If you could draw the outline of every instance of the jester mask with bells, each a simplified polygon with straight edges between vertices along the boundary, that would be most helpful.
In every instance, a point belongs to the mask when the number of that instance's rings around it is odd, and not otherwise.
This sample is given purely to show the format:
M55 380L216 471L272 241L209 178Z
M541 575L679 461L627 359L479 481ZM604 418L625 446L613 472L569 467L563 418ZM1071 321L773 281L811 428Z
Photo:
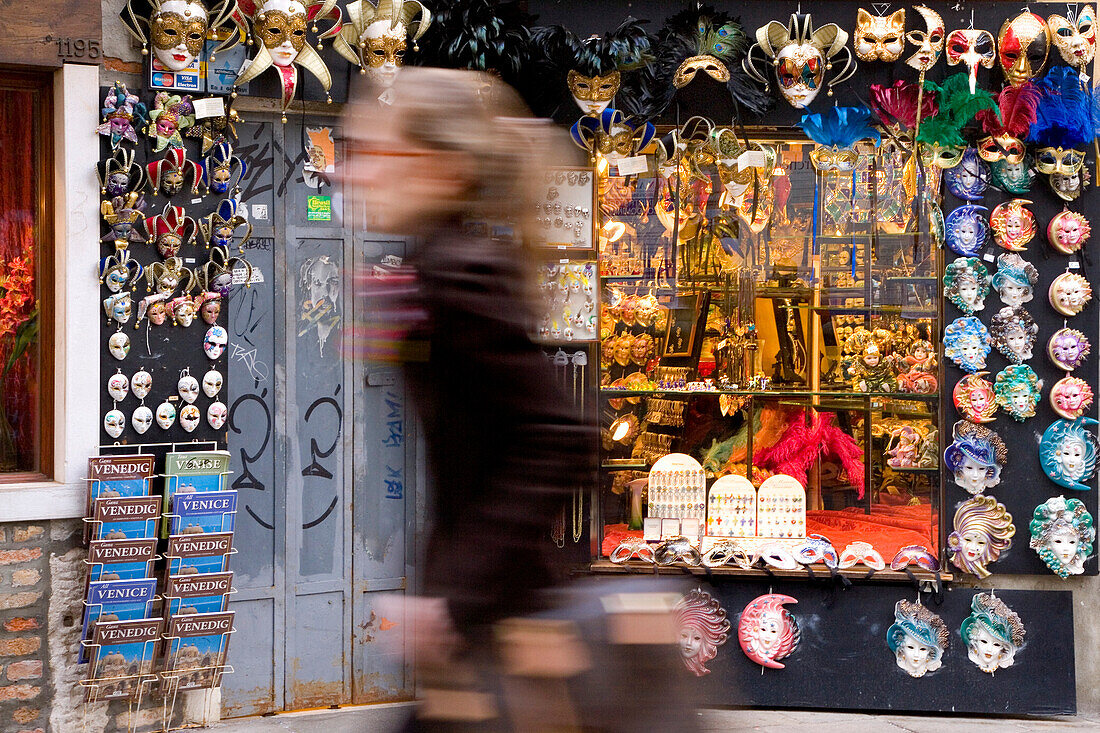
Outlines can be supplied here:
M759 81L768 84L764 60L769 61L775 68L780 93L795 108L805 108L815 99L824 84L827 88L827 96L833 96L832 86L848 79L855 73L856 65L851 50L846 45L849 35L837 25L830 23L814 29L811 14L791 14L788 26L784 27L779 21L773 21L756 30L756 41L743 61L744 70ZM826 76L832 70L832 78Z
M282 121L286 121L285 113L293 99L298 83L298 65L309 71L318 79L326 93L327 101L332 102L327 95L332 83L330 72L321 57L314 48L307 44L307 25L318 37L317 49L321 48L321 41L335 36L340 32L342 15L334 0L240 0L239 8L252 22L251 42L258 50L235 81L235 87L249 82L273 66L280 75L282 83L281 101ZM319 33L318 22L332 22L328 28Z
M940 57L944 47L946 30L941 16L930 8L921 5L914 8L922 17L926 24L926 31L914 30L905 35L909 43L917 47L917 52L905 61L907 65L922 72L926 72L934 66Z
M225 199L219 203L218 208L206 217L199 220L199 227L208 247L228 249L235 241L237 229L245 227L243 238L237 243L238 251L243 253L243 246L250 239L252 232L252 224L240 213L241 205L236 199Z
M573 141L580 147L594 154L598 153L612 162L636 155L638 151L646 147L655 135L655 128L650 122L642 122L628 117L620 110L609 108L604 110L598 117L584 116L571 127L570 132Z
M998 60L1008 82L1011 86L1019 86L1039 74L1047 59L1050 45L1050 36L1046 22L1038 15L1025 11L1015 17L1005 21L1000 30L998 41Z
M183 207L177 207L167 204L161 213L145 219L145 227L157 248L161 256L167 259L176 257L179 253L181 247L192 243L196 236L198 228L196 221L192 218L187 216Z
M1087 4L1075 15L1071 13L1068 18L1060 15L1052 15L1046 18L1051 40L1066 63L1080 71L1093 62L1096 49L1095 10Z
M968 68L969 87L971 94L976 92L977 71L979 67L992 68L996 55L996 43L994 37L989 31L970 28L955 30L948 35L946 42L947 62L949 66L963 64Z
M379 0L377 7L364 0L357 0L347 5L347 22L334 41L334 49L352 63L360 66L360 72L369 74L374 82L383 87L391 86L403 62L410 37L416 50L416 43L428 29L432 21L432 14L419 0Z
M237 45L241 39L240 28L243 24L237 12L237 0L213 0L206 2L199 0L128 0L120 16L130 32L142 45L142 54L147 55L149 40L153 45L153 55L162 66L170 71L177 72L187 68L200 58L210 31L229 31L211 54L212 62L217 53Z
M904 7L889 16L872 15L861 7L857 14L857 22L853 42L855 53L860 60L868 62L879 60L890 63L897 61L904 49L905 37L905 12Z

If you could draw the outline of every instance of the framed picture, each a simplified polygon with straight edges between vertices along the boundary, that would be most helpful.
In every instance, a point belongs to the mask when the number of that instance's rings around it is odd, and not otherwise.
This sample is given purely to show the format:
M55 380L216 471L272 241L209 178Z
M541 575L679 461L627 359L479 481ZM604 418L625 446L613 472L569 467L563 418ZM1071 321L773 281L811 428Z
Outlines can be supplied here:
M596 176L592 167L556 167L548 170L545 181L540 183L535 215L534 246L563 250L594 250L596 245L595 228L597 216L596 193Z
M696 351L695 347L701 338L706 314L704 310L709 299L709 292L679 296L669 308L667 334L662 353L662 357L691 357Z

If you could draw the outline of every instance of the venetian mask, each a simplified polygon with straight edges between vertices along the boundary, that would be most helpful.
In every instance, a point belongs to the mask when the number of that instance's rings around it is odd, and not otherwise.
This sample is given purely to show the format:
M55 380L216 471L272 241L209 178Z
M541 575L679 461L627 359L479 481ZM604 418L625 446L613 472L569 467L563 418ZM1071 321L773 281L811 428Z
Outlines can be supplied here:
M247 171L247 166L243 160L234 154L232 145L226 141L213 146L202 163L202 181L209 190L222 195L237 187L241 179Z
M141 189L145 181L145 171L141 166L134 162L134 151L123 148L119 148L108 158L97 164L97 172L101 185L101 195L111 197L119 197Z
M179 380L177 386L178 392L183 401L189 404L194 403L198 396L199 392L199 384L197 380L189 374L184 374Z
M108 379L107 390L111 398L116 402L124 400L129 393L130 389L129 379L120 371Z
M141 405L134 410L131 419L131 424L134 430L140 435L145 434L151 426L154 418L152 411L146 405Z
M1040 328L1030 314L1020 306L1013 307L1005 306L993 316L989 328L995 348L1007 359L1011 362L1019 364L1032 358L1034 344Z
M367 73L379 86L390 87L403 63L409 39L415 43L427 31L432 21L432 15L424 5L416 0L379 0L377 6L359 0L347 6L347 22L340 31L333 47L352 63L360 66L361 72Z
M1048 241L1058 252L1068 255L1072 254L1080 249L1091 234L1091 228L1089 222L1083 215L1068 210L1064 210L1053 217L1047 227L1047 235Z
M171 71L182 71L191 65L200 55L206 40L208 25L207 9L200 3L183 0L165 0L150 19L150 31L154 54L164 67Z
M171 428L175 421L177 413L175 407L170 403L166 401L158 406L155 414L155 418L158 426L165 430Z
M1079 367L1088 355L1091 347L1089 340L1082 332L1068 328L1062 328L1054 333L1048 341L1047 350L1048 356L1055 366L1064 371L1072 371Z
M811 14L791 14L787 27L778 21L772 21L756 31L756 43L751 47L743 65L745 71L762 83L769 85L766 68L761 68L762 61L756 54L760 54L774 66L781 95L795 108L805 108L815 99L823 86L828 88L827 95L832 96L832 86L847 80L856 72L851 50L846 46L848 33L832 22L814 29ZM834 72L831 78L826 77L829 71Z
M1051 39L1063 59L1068 65L1082 70L1091 63L1096 53L1095 11L1089 4L1081 8L1075 17L1071 14L1069 18L1059 15L1051 15L1046 19Z
M985 326L975 317L970 316L957 319L945 327L944 340L944 354L962 370L972 373L985 368L985 360L991 349L991 338Z
M575 103L585 114L597 115L607 108L617 93L621 82L621 75L618 69L602 76L585 76L574 70L570 70L567 75L567 85Z
M228 412L225 404L219 401L215 401L208 406L207 415L207 421L211 428L215 430L219 430L224 426L227 419Z
M105 97L101 110L102 122L95 130L99 134L109 137L112 149L116 151L124 140L136 144L138 140L136 129L144 127L147 113L145 104L141 103L138 96L129 92L125 84L116 81Z
M914 30L905 35L909 43L917 47L917 52L906 61L907 65L922 72L930 70L938 60L944 48L946 30L941 16L930 8L919 4L914 8L922 17L926 24L926 31Z
M201 420L201 414L200 409L195 405L189 404L182 407L179 413L180 426L188 433L193 432L198 426Z
M1048 183L1052 191L1061 199L1067 201L1073 201L1078 198L1088 182L1088 171L1083 168L1079 170L1066 173L1055 172L1048 175Z
M144 400L151 390L152 386L152 376L145 370L141 369L133 375L130 381L131 389L134 395L140 400Z
M252 225L243 214L244 209L238 200L230 198L222 200L215 211L199 220L199 227L208 246L221 252L222 265L228 265L232 258L228 257L227 250L234 242L237 229L245 227L244 234L241 240L237 243L238 251L242 251L245 244L250 238L253 230Z
M198 194L202 174L200 165L187 158L185 147L169 148L161 159L148 163L146 167L149 182L153 190L166 198L170 198L180 193L188 176L192 179L190 194L194 195Z
M954 530L948 537L948 551L951 562L959 569L982 578L990 577L991 573L987 566L997 560L1004 551L1010 547L1015 531L1011 516L1003 505L991 496L977 495L960 504L954 518Z
M181 132L193 126L195 122L195 114L191 96L171 95L167 92L162 91L157 93L153 109L148 113L151 123L147 129L147 136L155 138L154 152L159 152L168 147L178 148L183 147Z
M174 299L168 304L172 314L175 324L186 328L192 324L195 316L195 308L193 300L188 296L184 295Z
M1081 312L1092 296L1091 287L1088 281L1081 275L1070 272L1064 272L1053 280L1048 291L1048 299L1051 306L1060 314L1068 317L1076 315Z
M108 317L109 321L113 320L120 324L124 324L128 322L132 315L132 298L130 292L123 292L114 294L103 300L103 304L104 310Z
M145 224L146 229L152 237L161 256L166 259L176 257L179 253L181 246L193 243L198 229L197 224L193 218L187 216L183 207L177 207L167 203L162 213L146 219Z
M853 41L853 45L856 55L860 60L869 62L879 60L890 63L897 61L904 49L905 37L905 12L904 7L889 16L872 15L862 8L857 10L857 22Z
M1035 372L1028 365L1013 364L998 373L994 382L994 390L999 407L1020 422L1034 416L1036 407L1040 399L1042 384Z
M116 359L121 361L128 355L130 348L130 339L126 333L119 331L110 336L108 342L108 349L110 354Z
M1082 416L1085 410L1093 404L1093 391L1087 382L1076 377L1066 376L1055 383L1050 392L1049 399L1052 408L1059 416L1068 420L1072 420Z
M1066 419L1055 420L1045 431L1041 439L1039 448L1040 464L1048 478L1055 483L1065 488L1086 492L1092 488L1088 484L1094 476L1097 462L1097 439L1086 427L1098 424L1095 419L1083 417L1078 417L1072 420Z
M1039 273L1033 264L1022 259L1019 254L1013 252L998 255L997 260L998 268L992 279L992 284L1005 306L1016 307L1031 301L1034 296L1033 288L1038 279Z
M1019 86L1038 75L1047 60L1050 43L1050 36L1046 22L1038 15L1025 11L1013 18L1005 21L1000 30L998 41L998 60L1008 82L1013 86Z
M997 405L992 384L982 378L987 372L966 375L956 385L953 391L953 402L959 414L971 423L987 423L993 421L997 409Z
M911 676L919 678L941 667L943 656L948 647L950 635L947 626L939 616L919 603L902 600L895 605L895 622L887 631L887 643L896 660L897 666Z
M981 199L988 187L990 173L988 166L980 157L976 149L969 147L963 151L963 155L958 164L945 170L943 176L948 189L955 197L966 201L977 200Z
M209 359L214 360L220 357L226 348L227 342L227 333L223 327L216 325L212 325L207 331L205 335L203 345L204 351Z
M582 148L591 152L597 152L613 163L626 157L632 156L648 145L655 135L656 129L651 123L638 121L613 108L606 108L598 117L584 116L570 128L570 134L575 144Z
M146 241L145 234L138 225L143 221L146 204L144 197L135 192L131 192L122 196L117 196L108 201L102 202L100 209L110 231L99 240L104 244L113 242L117 251L121 253L130 243L142 243ZM117 255L128 260L129 255Z
M1066 499L1062 496L1050 498L1035 509L1029 527L1031 535L1029 545L1056 575L1064 579L1070 575L1079 575L1084 572L1083 563L1091 553L1096 535L1093 518L1082 501L1075 498Z
M111 293L118 293L127 287L136 288L137 281L141 279L144 271L141 265L129 253L128 249L116 250L114 255L101 259L99 268L100 276L100 283L106 286Z
M997 205L990 216L990 227L993 232L994 241L1004 249L1017 252L1026 250L1026 246L1033 238L1037 229L1035 218L1031 211L1023 207L1033 202L1025 199L1012 199Z
M968 314L983 310L985 306L984 300L990 289L990 276L987 269L978 258L972 257L968 258L960 257L947 265L943 276L944 294L957 308Z
M220 292L214 291L207 291L195 297L195 304L203 321L209 325L215 324L221 312L221 303L222 297Z
M993 67L996 54L995 51L996 45L994 37L989 31L972 29L961 29L952 31L947 37L946 42L947 62L949 66L955 66L961 63L967 66L968 72L970 93L974 94L976 90L977 68L982 67L989 69Z
M122 433L125 427L126 421L126 416L119 410L113 409L106 413L103 419L103 424L105 432L112 438L118 438Z
M990 162L990 180L992 185L1007 193L1016 195L1029 193L1034 174L1030 155L1025 153L1024 158L1018 162L1014 162L1004 159Z
M223 383L223 375L217 370L212 368L203 376L202 387L204 394L208 397L213 398L219 393Z
M797 603L793 597L780 594L766 594L756 598L749 603L742 612L738 625L738 639L744 653L753 661L765 667L775 669L782 669L786 666L779 661L792 653L798 644L800 633L796 620L783 605Z
M677 645L682 659L687 669L697 676L702 676L710 672L705 665L717 655L718 648L727 641L730 629L730 623L726 612L715 598L702 589L696 589L687 593L676 603L673 613L677 629ZM647 554L641 548L640 556ZM650 558L653 550L649 549Z
M998 669L1012 667L1016 654L1024 644L1025 629L1020 617L1002 601L991 593L975 593L971 605L971 614L961 623L960 634L968 652L968 658L984 672L992 674Z
M953 441L944 452L944 464L952 471L955 483L972 495L977 495L999 484L1001 471L1008 458L1007 447L999 435L985 426L972 423L964 420L955 423L953 430Z
M946 245L950 250L960 256L969 257L977 255L984 246L988 237L988 225L983 214L988 211L987 207L968 204L956 208L948 214L945 221L946 235Z

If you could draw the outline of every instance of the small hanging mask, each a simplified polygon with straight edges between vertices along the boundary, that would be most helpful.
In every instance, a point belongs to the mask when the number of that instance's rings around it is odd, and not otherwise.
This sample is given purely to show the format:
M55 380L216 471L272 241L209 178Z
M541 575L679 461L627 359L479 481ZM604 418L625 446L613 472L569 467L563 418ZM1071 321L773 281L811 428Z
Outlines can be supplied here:
M1031 200L1023 199L1012 199L998 205L993 210L990 216L990 227L993 233L994 240L1000 247L1013 252L1025 251L1036 232L1037 227L1034 215L1026 206L1031 204Z
M177 207L167 203L162 213L146 219L145 224L146 230L153 239L159 253L165 259L177 257L182 246L193 244L198 229L197 224L193 218L187 216L183 207Z
M96 129L97 133L109 137L112 149L118 149L124 140L136 144L138 140L136 130L145 128L146 106L140 102L138 96L130 93L124 83L116 82L106 95L101 112L103 121Z
M1047 227L1047 238L1052 247L1062 254L1070 255L1080 250L1089 238L1091 233L1090 223L1083 215L1067 209L1054 216Z
M1034 296L1034 287L1038 280L1039 274L1037 268L1031 263L1023 259L1018 253L1011 252L998 255L997 260L997 270L992 279L992 284L1005 306L1016 307L1031 301Z
M156 422L162 429L167 430L172 427L176 419L177 413L176 408L169 402L165 401L158 406L155 415Z
M198 426L201 420L201 412L197 406L192 404L189 404L182 407L179 414L180 425L188 433L193 432Z
M992 675L999 669L1012 667L1016 653L1024 646L1025 628L1019 616L991 592L974 594L971 605L971 614L961 623L960 634L963 642L967 649L968 659L983 671Z
M1009 361L1015 364L1020 364L1031 359L1033 355L1033 347L1040 329L1030 314L1021 306L1005 306L994 315L989 326L994 347Z
M1079 417L1073 420L1063 419L1055 420L1044 432L1039 445L1040 464L1048 479L1065 488L1080 491L1088 491L1097 466L1098 444L1096 436L1087 428L1098 424L1094 418Z
M134 191L102 202L100 208L101 213L110 231L99 240L105 244L113 242L117 250L124 250L130 243L145 243L146 235L142 227L146 205L144 198Z
M214 291L207 291L197 296L194 300L200 316L203 321L209 325L214 325L220 315L222 298L221 293Z
M1005 159L990 162L990 176L991 184L1006 193L1017 195L1028 194L1035 174L1033 169L1031 156L1025 152L1023 159L1018 162L1012 162Z
M193 184L189 190L192 196L197 195L202 176L201 166L187 158L185 148L179 148L169 148L163 157L147 164L146 169L149 183L154 192L168 198L175 196L183 190L186 179L189 175Z
M188 404L194 403L198 397L200 387L198 381L185 370L185 373L178 381L177 387L178 393L182 400Z
M126 420L124 413L117 409L112 409L106 413L103 419L103 424L105 432L112 438L118 439L125 428Z
M1080 366L1087 357L1091 349L1091 345L1087 337L1080 331L1068 328L1062 328L1055 332L1048 341L1047 350L1048 357L1055 366L1064 371L1071 372Z
M906 61L907 65L922 72L927 72L935 65L943 51L946 31L944 22L939 14L926 6L920 5L914 8L922 17L926 24L926 31L913 30L906 34L906 38L910 44L917 47L917 52Z
M961 369L969 373L974 373L985 369L985 360L991 350L991 336L983 323L975 317L969 316L956 319L945 327L943 340L945 356Z
M977 257L961 257L946 265L943 278L944 296L964 313L971 314L985 309L985 299L990 289L990 276L987 269Z
M187 328L192 324L195 316L195 304L190 296L184 295L174 299L169 303L169 307L173 316L175 324Z
M1005 21L1000 30L998 40L998 60L1008 82L1013 86L1019 86L1038 75L1046 62L1050 45L1050 36L1046 22L1038 15L1025 11L1013 18Z
M1092 553L1096 532L1093 518L1081 500L1074 498L1067 499L1061 496L1049 499L1034 510L1029 527L1031 536L1029 545L1055 574L1064 579L1071 575L1079 575L1084 572L1083 563Z
M795 108L805 108L815 99L823 86L827 87L827 95L832 96L832 86L847 80L855 73L856 66L851 50L846 46L848 33L832 22L817 28L813 27L811 14L791 14L787 27L775 20L756 30L756 43L751 47L743 63L744 70L765 85L769 85L765 60L774 65L780 93ZM831 70L832 78L826 77Z
M182 259L178 257L169 257L163 262L155 262L147 267L145 272L148 286L156 293L170 296L186 279L185 292L192 290L195 282L194 273L188 268L184 267Z
M780 594L766 594L756 598L749 603L742 612L738 625L738 640L744 653L751 660L764 667L775 669L783 669L785 665L778 661L792 654L798 643L800 634L797 622L785 605L798 602L792 597Z
M116 254L101 260L99 268L100 278L100 283L106 286L111 293L118 293L128 287L134 289L137 283L142 277L144 270L134 257L130 256L128 249L120 249Z
M1067 375L1054 384L1049 395L1049 402L1054 412L1064 419L1071 420L1081 417L1092 404L1094 395L1090 386L1085 380Z
M955 197L965 201L973 201L981 199L988 187L989 177L989 167L980 157L976 148L968 147L963 151L963 155L958 164L945 170L943 175L947 188Z
M983 212L989 212L985 206L968 205L958 207L948 214L945 221L946 231L946 245L953 252L960 256L969 257L977 255L986 243L988 235L988 226Z
M961 63L968 68L969 87L972 95L976 90L977 71L979 67L992 68L996 57L996 42L990 31L973 29L961 29L952 31L947 37L946 42L947 62L949 66L955 66Z
M215 430L220 430L226 423L228 411L226 405L219 401L215 401L208 407L207 414L207 421L211 428Z
M221 356L225 349L228 342L227 333L223 327L214 325L207 330L204 340L203 347L208 359L215 360Z
M113 320L120 324L125 324L130 320L132 313L132 300L130 292L123 292L114 294L103 300L103 306L109 320Z
M110 397L116 402L121 402L127 397L130 391L130 386L129 379L120 371L108 378L107 390Z
M116 359L121 361L128 355L130 348L130 340L127 334L121 331L117 331L111 335L108 341L108 349L110 354Z
M129 193L139 191L145 183L145 171L143 167L134 162L134 151L124 148L119 148L108 158L97 164L97 172L101 185L101 195L110 197L123 196Z
M872 15L862 8L857 10L857 23L853 41L853 46L857 57L865 62L880 61L892 63L898 60L904 48L905 38L905 12L904 7L889 16Z
M1079 10L1075 18L1072 14L1068 18L1058 15L1052 15L1046 18L1051 40L1067 64L1082 71L1092 62L1095 56L1096 46L1095 11L1091 5L1086 5Z
M157 93L153 109L149 113L150 122L147 127L147 135L155 139L154 152L159 152L167 148L183 148L182 132L192 127L195 122L194 108L190 96L171 95L163 91Z
M992 385L983 378L986 372L966 375L957 383L953 391L953 401L957 411L967 421L975 424L992 422L995 418L997 406Z
M939 669L942 665L942 658L949 646L950 633L944 621L939 616L923 605L905 600L899 600L895 606L895 623L887 629L887 645L895 657L898 667L914 678L922 677Z
M218 370L211 368L204 376L202 384L202 388L205 395L210 398L216 397L222 388L223 382L223 376Z
M143 369L135 373L132 377L130 381L132 392L138 399L143 400L147 397L151 390L152 386L152 376Z
M239 251L243 251L244 244L250 239L252 232L252 226L243 213L243 208L236 199L224 199L219 204L216 210L207 216L199 220L199 227L208 247L227 249L234 244L237 230L245 226L243 237L237 245Z
M1042 384L1034 371L1029 366L1021 364L1012 364L997 374L994 384L994 390L999 407L1015 419L1021 422L1035 415L1036 407L1040 401ZM1024 338L1034 339L1034 334L1025 334ZM1034 325L1034 321L1028 316L1029 323ZM1019 358L1018 354L1013 358ZM1026 348L1031 349L1029 344Z
M216 193L223 194L238 188L240 181L247 171L247 166L243 160L234 154L232 145L228 142L221 142L213 147L203 161L202 166L202 181L209 191Z
M154 419L153 413L147 406L141 405L135 409L131 417L131 424L135 431L140 435L145 434L151 426Z
M646 147L655 135L656 129L651 123L638 121L629 117L621 111L613 108L607 108L597 117L585 116L572 125L570 133L574 143L580 147L593 153L597 152L612 162L636 155L638 151Z
M1076 273L1066 272L1056 277L1049 287L1048 298L1050 305L1060 314L1067 317L1074 316L1081 312L1092 297L1091 286L1086 278Z

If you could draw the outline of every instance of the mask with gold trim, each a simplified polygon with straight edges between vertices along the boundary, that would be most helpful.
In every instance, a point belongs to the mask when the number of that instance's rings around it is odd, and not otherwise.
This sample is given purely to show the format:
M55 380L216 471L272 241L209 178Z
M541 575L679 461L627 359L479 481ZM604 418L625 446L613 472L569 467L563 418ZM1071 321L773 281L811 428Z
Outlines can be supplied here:
M618 91L621 84L621 73L616 70L605 75L585 76L574 70L570 70L567 75L567 85L574 101L585 114L597 114L603 111L611 102Z
M202 181L209 191L222 194L238 189L240 181L247 170L247 166L243 160L235 155L231 143L224 142L214 146L202 164Z
M905 39L905 9L903 8L888 16L872 15L860 7L857 12L857 22L853 40L853 45L856 56L861 60L866 62L881 61L892 63L898 60L904 49Z
M814 168L823 173L833 173L850 172L856 168L860 155L854 147L860 141L873 140L876 147L881 141L880 133L872 126L873 114L869 107L833 107L822 113L803 116L799 125L811 140L818 144L809 155Z
M110 230L100 241L105 244L113 242L117 251L126 250L130 243L145 243L146 235L142 227L146 205L143 197L136 192L131 192L123 196L117 196L101 202L101 213Z
M969 79L967 74L959 73L946 78L942 86L930 81L925 86L936 94L937 112L934 116L922 122L916 141L920 144L922 160L943 169L952 168L962 160L966 147L966 141L961 132L978 112L984 109L994 109L996 105L990 93L982 89L972 92L968 90Z
M201 167L196 163L188 159L186 155L186 148L169 148L162 159L151 162L146 165L148 180L153 192L169 198L181 192L189 175L193 181L189 192L193 195L198 194L201 178Z
M1068 18L1057 14L1047 17L1047 23L1051 41L1058 50L1063 60L1069 65L1082 71L1094 60L1096 48L1095 11L1091 5L1086 5L1075 15L1071 13Z
M977 115L987 135L977 142L978 155L985 161L992 162L1003 160L1013 163L1022 162L1026 154L1025 140L1032 124L1036 119L1036 111L1040 96L1038 89L1030 81L1017 86L1008 86L998 96L999 115L996 110L984 110Z
M146 230L152 238L161 256L165 258L173 258L177 256L181 247L193 243L198 229L197 224L193 218L187 216L183 207L177 207L167 204L161 214L155 215L146 219L145 224Z
M1091 103L1090 95L1082 87L1078 72L1070 67L1057 66L1050 69L1043 79L1036 82L1040 94L1035 123L1031 125L1028 140L1035 145L1035 161L1037 170L1047 176L1056 195L1066 200L1071 200L1079 195L1087 170L1084 165L1086 147L1095 135L1090 113Z
M147 113L146 107L139 99L137 95L131 94L122 82L116 81L105 97L101 111L102 123L95 129L98 134L109 137L112 149L117 151L123 140L136 144L138 140L136 129L144 129Z
M1019 86L1038 75L1046 62L1050 46L1050 35L1046 22L1038 15L1025 11L1013 18L1005 21L998 34L998 60L1008 82L1013 86Z
M823 86L827 87L827 96L833 96L832 87L848 79L855 73L856 65L851 49L846 46L848 33L832 22L814 29L811 15L794 13L785 28L779 21L773 21L756 30L756 42L750 49L743 63L745 71L767 86L765 61L774 66L781 95L795 108L805 108L815 99ZM832 77L826 77L829 71L833 72Z
M651 123L638 121L628 117L621 110L606 108L598 117L584 116L571 127L570 132L573 141L580 147L594 153L598 153L609 160L614 161L635 155L651 141L656 131Z
M195 123L195 114L190 95L172 95L163 91L157 93L153 107L149 114L149 123L147 127L147 135L156 140L153 152L159 152L167 147L176 148L183 147L182 132L192 127Z
M753 181L753 170L747 167L743 169L738 166L738 159L746 150L732 128L715 128L710 134L710 145L720 180L726 193L731 197L735 198L741 195Z
M131 34L142 46L142 54L147 56L149 43L153 45L152 52L159 65L170 72L185 71L201 58L208 38L216 37L221 39L211 52L210 61L214 61L217 54L240 43L244 37L244 20L237 12L237 3L232 0L128 0L119 16Z
M201 233L208 247L228 250L234 243L236 238L236 232L240 227L245 227L243 238L237 243L238 251L243 253L243 246L250 239L252 232L252 225L240 212L241 204L235 199L226 199L220 202L216 210L198 222Z
M996 57L996 42L993 36L989 31L970 28L955 30L948 35L946 41L947 62L949 66L955 66L961 63L967 67L969 76L969 87L971 94L976 93L977 71L979 67L992 68Z
M391 86L404 61L410 39L415 51L417 42L432 24L432 13L419 0L379 0L377 7L363 0L357 0L347 5L347 21L334 42L335 50L354 64L359 65L361 73L368 74L374 82L383 87Z
M906 38L909 43L917 47L917 52L907 60L906 64L919 71L925 72L931 69L937 62L944 49L946 30L941 16L930 8L919 4L914 8L922 17L926 24L926 31L914 30L906 34Z

